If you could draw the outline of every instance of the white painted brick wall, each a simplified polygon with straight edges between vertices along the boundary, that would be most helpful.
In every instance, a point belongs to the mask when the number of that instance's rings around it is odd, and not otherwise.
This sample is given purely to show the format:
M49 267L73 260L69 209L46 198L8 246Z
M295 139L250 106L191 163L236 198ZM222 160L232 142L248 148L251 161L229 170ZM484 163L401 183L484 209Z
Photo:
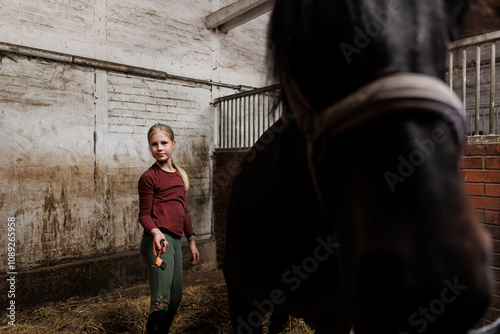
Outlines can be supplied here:
M146 133L153 123L163 122L172 126L176 134L177 147L173 158L189 173L192 186L188 195L195 231L202 237L210 237L212 230L211 188L214 110L210 103L217 97L234 93L232 89L174 80L158 80L10 54L6 56L0 54L0 154L2 163L0 169L0 205L3 223L15 216L18 223L17 269L22 270L105 253L137 248L143 230L137 220L138 207L137 182L140 175L154 162L148 151ZM174 75L234 84L259 87L267 84L265 42L268 14L222 35L204 28L204 17L231 1L171 0L167 2L123 0L36 0L24 1L0 0L0 42L8 43L164 71ZM0 242L5 245L6 223L0 226ZM1 247L0 258L6 258L6 247ZM0 270L7 271L4 261Z
M0 16L2 20L0 27L1 42L16 44L103 60L165 71L172 74L259 87L266 84L266 61L265 43L269 13L225 34L218 34L205 28L205 17L213 11L233 1L171 0L167 2L148 0L143 1L127 0L37 0L24 1L2 0L0 4Z

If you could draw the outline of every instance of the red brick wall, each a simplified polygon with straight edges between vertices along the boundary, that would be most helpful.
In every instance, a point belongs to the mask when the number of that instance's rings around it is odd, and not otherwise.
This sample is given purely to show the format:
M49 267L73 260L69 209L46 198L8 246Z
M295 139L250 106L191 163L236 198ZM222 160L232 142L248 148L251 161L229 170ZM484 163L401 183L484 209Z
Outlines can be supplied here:
M463 176L473 207L475 207L482 222L487 225L496 226L500 226L500 144L475 144L466 146L465 156L462 163Z
M467 145L464 158L462 163L463 177L472 205L475 209L480 220L491 234L493 238L493 243L492 266L494 278L494 292L491 306L485 316L485 320L492 321L500 316L500 207L500 144L473 144Z

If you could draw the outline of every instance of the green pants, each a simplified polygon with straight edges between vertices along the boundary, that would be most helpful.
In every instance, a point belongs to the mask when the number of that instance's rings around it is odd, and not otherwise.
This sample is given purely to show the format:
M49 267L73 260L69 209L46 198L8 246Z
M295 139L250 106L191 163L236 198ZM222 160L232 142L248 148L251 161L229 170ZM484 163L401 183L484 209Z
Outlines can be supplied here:
M153 251L153 236L146 236L142 238L140 249L141 254L147 266L151 296L151 303L150 314L155 311L164 310L176 312L182 298L183 282L183 273L181 243L181 238L173 234L163 232L169 245L161 257L167 266L165 270L150 266L155 264L156 257Z

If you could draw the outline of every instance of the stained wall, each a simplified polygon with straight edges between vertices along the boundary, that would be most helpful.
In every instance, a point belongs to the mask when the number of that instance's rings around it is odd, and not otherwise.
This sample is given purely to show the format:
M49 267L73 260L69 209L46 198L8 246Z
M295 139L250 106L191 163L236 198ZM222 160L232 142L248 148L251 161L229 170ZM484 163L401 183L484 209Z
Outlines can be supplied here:
M268 14L224 34L205 29L205 16L232 1L173 0L168 2L120 0L35 0L27 2L0 1L0 46L18 46L21 51L27 48L60 54L69 61L26 55L14 48L0 53L0 208L1 212L0 239L0 258L7 259L7 226L9 219L16 222L15 270L23 273L132 250L135 257L143 230L137 220L138 207L137 182L141 174L154 162L148 151L146 134L149 127L157 122L167 123L175 130L177 145L174 158L188 172L192 186L188 194L188 201L199 242L213 245L214 251L208 246L203 266L215 266L215 240L213 236L212 190L213 166L212 162L214 113L212 103L215 98L268 83L265 44ZM128 74L121 71L77 64L70 60L76 56L166 73L169 77L159 78ZM12 271L7 261L0 261L0 272Z

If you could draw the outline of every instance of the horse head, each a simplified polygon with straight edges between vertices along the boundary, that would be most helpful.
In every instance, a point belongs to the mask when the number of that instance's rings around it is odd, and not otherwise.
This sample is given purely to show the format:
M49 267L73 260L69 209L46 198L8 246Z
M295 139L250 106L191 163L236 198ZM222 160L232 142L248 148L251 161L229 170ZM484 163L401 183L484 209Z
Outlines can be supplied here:
M377 0L334 1L283 1L277 0L269 34L269 48L272 54L275 75L280 78L288 71L302 93L315 109L319 111L332 104L368 83L386 74L404 72L424 73L444 80L447 45L453 39L462 18L472 4L466 0L453 1Z
M488 305L490 292L488 262L490 248L488 236L478 223L468 204L459 168L465 136L462 104L445 84L447 46L471 3L466 0L340 0L277 0L269 35L275 73L282 85L285 104L293 113L307 140L307 155L311 173L324 214L331 223L332 234L341 246L338 253L343 282L340 288L351 312L357 333L464 333L477 321Z

